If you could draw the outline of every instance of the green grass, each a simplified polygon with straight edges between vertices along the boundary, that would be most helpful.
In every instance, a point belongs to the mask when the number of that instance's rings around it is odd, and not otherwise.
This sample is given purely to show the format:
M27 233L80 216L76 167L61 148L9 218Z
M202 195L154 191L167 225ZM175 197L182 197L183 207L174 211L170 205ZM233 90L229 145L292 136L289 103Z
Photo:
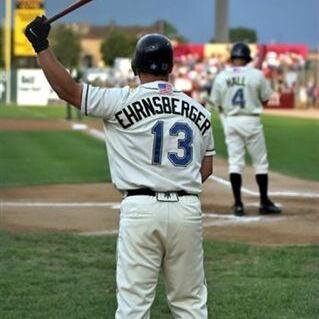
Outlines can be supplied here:
M272 169L281 173L311 180L315 180L319 181L319 171L318 167L319 161L319 121L315 119L312 120L308 119L283 118L272 116L264 116L263 121L265 128L265 132L269 153L270 165Z
M0 187L8 187L22 185L51 184L66 183L101 182L110 181L108 165L106 158L105 146L103 142L96 140L80 132L65 131L49 132L0 132L0 143L1 147L0 158Z
M314 119L306 119L282 117L264 115L262 119L265 132L270 165L270 169L284 174L310 180L319 181L319 171L318 167L319 159L319 121ZM24 157L29 158L34 157L34 152L41 152L45 158L45 151L50 151L47 155L46 161L53 162L57 156L62 161L61 156L55 154L55 145L44 145L43 148L39 141L35 151L33 150L34 144L22 147L18 144L19 150L15 150L15 135L10 133L0 133L0 143L1 147L0 154L0 173L8 171L12 179L17 179L13 183L26 184L30 179L33 183L42 183L41 179L33 178L32 175L35 170L28 172L29 178L24 182L25 175L20 171L25 171ZM39 107L34 107L0 106L0 118L56 119L65 117L65 107L61 106ZM227 157L226 148L224 142L224 138L218 117L213 117L214 134L217 152L218 156ZM57 165L55 172L57 176L64 178L63 180L56 178L51 183L60 182L75 182L74 176L75 172L71 174L73 177L68 181L69 174L59 171L59 166ZM21 158L3 162L3 157L8 157L4 155L3 146L3 142L7 145L13 155L18 154ZM82 182L101 181L101 177L98 178L95 170L91 175L87 173L87 180L80 178ZM72 160L68 157L68 163L61 164L61 166L69 167L68 170L73 171L70 164ZM80 163L72 167L79 170L79 175L83 175L81 171L83 166ZM100 163L100 158L95 159L92 154L90 160ZM6 182L1 179L0 184L6 186ZM2 139L3 134L7 134L5 142ZM42 136L48 133L34 133ZM81 155L80 159L76 157L75 162L81 161ZM13 171L11 162L15 165ZM38 165L38 170L42 170L40 165ZM46 184L47 177L43 180ZM23 135L28 135L28 133L23 133ZM72 143L68 145L72 148ZM73 150L69 150L70 155ZM10 140L12 135L13 141ZM11 183L10 179L6 180ZM101 168L106 167L102 165Z
M33 106L23 107L14 105L8 106L0 105L0 118L21 119L60 119L65 118L66 114L66 107L58 105L54 106L41 107L37 106Z
M286 175L297 177L309 180L319 181L319 171L318 167L319 159L319 121L315 119L308 119L292 118L264 115L262 119L266 139L270 169ZM218 117L213 117L214 136L217 154L226 158L227 154L223 133L221 128L221 124Z
M35 233L16 234L0 231L0 274L0 318L33 318L113 318L116 307L115 288L115 261L116 239L112 237L83 237L79 235ZM244 244L240 244L205 241L205 266L209 293L208 304L210 314L209 318L230 319L246 319L255 318L262 319L301 318L305 319L318 318L319 310L319 246L287 247L257 247ZM152 309L152 318L159 319L171 318L165 300L164 286L161 279L157 292L157 296Z

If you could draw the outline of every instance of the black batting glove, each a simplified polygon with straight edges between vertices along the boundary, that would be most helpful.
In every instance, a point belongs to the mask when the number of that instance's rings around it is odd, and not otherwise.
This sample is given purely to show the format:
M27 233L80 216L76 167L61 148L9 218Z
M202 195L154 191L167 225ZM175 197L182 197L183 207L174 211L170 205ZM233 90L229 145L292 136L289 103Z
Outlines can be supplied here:
M48 36L51 28L50 24L46 24L45 21L48 19L44 16L40 17L38 16L29 24L27 26L25 30L25 35L29 41L32 45L36 53L38 53L42 51L47 49L49 46Z

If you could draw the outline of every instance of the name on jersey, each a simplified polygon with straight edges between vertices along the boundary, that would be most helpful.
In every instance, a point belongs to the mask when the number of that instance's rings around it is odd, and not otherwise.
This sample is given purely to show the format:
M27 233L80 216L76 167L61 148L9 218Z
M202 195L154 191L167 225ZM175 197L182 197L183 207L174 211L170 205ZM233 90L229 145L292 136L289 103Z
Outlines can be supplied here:
M115 116L120 125L125 129L127 129L136 123L144 119L149 117L154 116L161 114L174 114L182 116L187 118L194 122L200 131L202 135L211 127L211 123L204 113L200 112L196 107L185 101L180 99L171 97L163 96L154 96L154 97L142 99L131 104L127 106L120 111L115 114Z
M245 77L235 76L237 77L233 77L226 79L227 86L230 87L237 86L241 86L245 87L246 83L245 85Z

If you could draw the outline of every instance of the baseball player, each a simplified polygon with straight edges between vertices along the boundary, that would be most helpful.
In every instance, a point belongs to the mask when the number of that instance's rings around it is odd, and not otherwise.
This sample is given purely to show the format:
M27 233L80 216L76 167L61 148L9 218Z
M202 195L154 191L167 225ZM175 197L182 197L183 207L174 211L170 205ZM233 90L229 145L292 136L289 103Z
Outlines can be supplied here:
M245 213L241 197L242 174L245 164L245 149L246 147L252 159L256 175L256 180L259 187L260 195L260 203L259 212L262 214L277 214L282 211L268 198L268 163L263 127L260 120L263 105L266 105L271 96L272 92L269 84L260 70L253 68L248 65L252 60L249 47L243 43L237 43L232 47L231 54L231 66L218 74L215 80L211 94L211 99L214 104L222 108L222 112L224 116L224 129L228 153L229 168L230 180L235 201L233 209L233 213L237 216L243 216Z
M194 100L183 93L176 91L168 81L173 65L173 50L170 41L164 36L157 34L150 34L143 37L138 41L132 64L133 71L139 77L141 84L135 90L127 87L107 89L75 82L66 70L58 61L49 47L48 36L51 27L45 24L46 17L38 17L26 27L26 35L38 54L38 61L51 85L60 97L81 110L83 114L103 119L112 180L115 186L123 195L120 211L120 221L117 248L117 296L118 306L115 318L131 319L150 318L150 308L154 298L159 271L162 270L165 278L168 303L175 318L207 318L207 292L203 264L202 231L202 217L199 196L203 183L212 172L214 146L209 112Z

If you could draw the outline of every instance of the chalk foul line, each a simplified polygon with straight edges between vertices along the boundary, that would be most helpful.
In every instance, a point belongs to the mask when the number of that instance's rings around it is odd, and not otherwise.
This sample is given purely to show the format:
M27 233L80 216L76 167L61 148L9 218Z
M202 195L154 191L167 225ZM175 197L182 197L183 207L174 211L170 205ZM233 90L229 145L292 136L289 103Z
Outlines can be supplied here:
M286 191L277 191L275 192L269 192L269 195L275 197L291 197L310 198L319 198L319 193L310 192L306 192ZM214 176L210 176L210 179L215 181L229 188L231 188L231 186L230 182L220 177L213 175ZM248 195L259 197L259 193L257 192L244 187L242 187L242 192Z
M120 207L120 203L116 202L31 202L19 201L15 202L9 201L0 201L0 206L5 207L46 207L59 208L86 207L105 207L118 210Z

